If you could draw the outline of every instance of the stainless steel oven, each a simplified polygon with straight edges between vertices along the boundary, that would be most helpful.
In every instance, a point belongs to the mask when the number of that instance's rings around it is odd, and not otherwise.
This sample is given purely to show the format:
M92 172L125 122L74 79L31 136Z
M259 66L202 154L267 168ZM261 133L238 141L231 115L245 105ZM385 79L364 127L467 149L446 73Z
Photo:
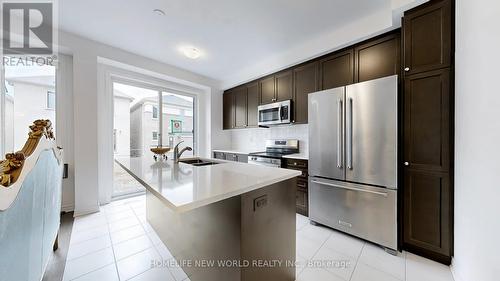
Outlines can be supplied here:
M282 124L287 124L291 122L292 111L291 106L291 100L286 100L288 101L279 102L258 106L258 125L261 126L277 125Z

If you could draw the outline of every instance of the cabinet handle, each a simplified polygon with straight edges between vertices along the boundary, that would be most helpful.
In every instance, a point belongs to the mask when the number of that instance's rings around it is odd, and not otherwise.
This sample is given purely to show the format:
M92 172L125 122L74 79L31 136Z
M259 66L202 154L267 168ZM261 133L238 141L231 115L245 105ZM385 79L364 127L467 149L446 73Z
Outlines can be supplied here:
M409 72L410 70L410 68L409 67L405 67L404 70L405 72Z
M404 162L404 166L409 166L409 162Z

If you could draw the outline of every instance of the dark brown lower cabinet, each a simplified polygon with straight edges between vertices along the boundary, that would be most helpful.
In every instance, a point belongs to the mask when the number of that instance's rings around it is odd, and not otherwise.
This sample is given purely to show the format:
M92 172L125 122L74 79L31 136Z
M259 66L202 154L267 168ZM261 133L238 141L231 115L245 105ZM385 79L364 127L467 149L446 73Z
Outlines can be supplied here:
M406 248L414 252L441 262L447 264L451 263L452 227L452 194L450 184L450 175L446 173L433 172L407 169L404 174L405 185L404 190L404 198L405 202L404 207L404 243Z
M308 175L307 170L308 172L308 161L301 159L287 159L283 165L284 168L296 170L301 171L302 174L297 178L296 195L296 212L305 216L308 216L308 178L307 180Z

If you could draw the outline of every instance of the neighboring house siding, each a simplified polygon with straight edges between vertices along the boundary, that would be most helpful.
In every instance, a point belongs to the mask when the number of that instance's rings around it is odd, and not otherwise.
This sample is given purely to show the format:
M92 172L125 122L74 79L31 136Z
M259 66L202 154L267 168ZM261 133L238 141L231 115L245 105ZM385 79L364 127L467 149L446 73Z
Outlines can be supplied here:
M142 148L143 144L141 134L142 136L142 106L137 106L139 107L135 107L131 110L130 117L130 144L131 156L141 156L143 150Z
M47 92L50 91L55 92L54 87L45 86L14 81L8 81L12 86L14 94L13 106L11 101L8 97L6 100L6 116L11 116L13 119L6 117L6 135L12 135L14 140L7 138L6 143L6 152L17 150L20 150L25 143L27 139L29 131L29 126L37 119L48 119L52 121L53 130L55 131L55 109L47 109Z
M126 98L120 97L115 96L114 101L114 134L115 154L121 156L126 156L130 155L131 143L130 145L131 134L131 130L130 126L131 122L130 103L130 99Z
M159 141L153 139L153 132L159 132L159 118L153 118L153 107L158 105L155 101L149 100L144 100L136 104L131 107L130 122L130 144L132 156L151 155L150 148L158 145ZM164 103L163 112L163 134L162 138L163 146L172 146L181 140L184 140L183 146L187 146L194 147L193 138L193 116L184 116L186 112L193 114L193 108L188 106L171 104ZM170 129L171 120L178 120L182 121L182 133L171 134L171 127ZM169 110L180 114L167 114ZM192 155L192 152L186 152L185 155ZM170 143L170 137L174 138Z

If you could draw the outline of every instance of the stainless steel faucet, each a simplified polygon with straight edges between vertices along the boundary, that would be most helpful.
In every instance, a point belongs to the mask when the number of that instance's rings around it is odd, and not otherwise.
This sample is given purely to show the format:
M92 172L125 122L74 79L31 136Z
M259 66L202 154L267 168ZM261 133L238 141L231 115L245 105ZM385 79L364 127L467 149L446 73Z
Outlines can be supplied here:
M185 141L180 141L175 147L173 153L174 154L173 157L174 157L173 159L175 163L178 163L181 156L186 150L191 151L192 151L192 148L188 146L187 146L184 148L179 152L179 150L178 146Z

